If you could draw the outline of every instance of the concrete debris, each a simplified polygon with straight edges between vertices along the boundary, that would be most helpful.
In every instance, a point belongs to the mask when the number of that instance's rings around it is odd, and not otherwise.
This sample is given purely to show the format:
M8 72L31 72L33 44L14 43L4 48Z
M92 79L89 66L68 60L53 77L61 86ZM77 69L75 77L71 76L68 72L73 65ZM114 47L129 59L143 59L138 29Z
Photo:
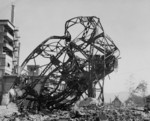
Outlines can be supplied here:
M3 94L2 98L1 105L6 106L10 103L10 94L8 93L4 94Z
M79 107L90 106L90 105L95 106L93 105L97 106L100 105L99 101L95 98L87 97L89 98L86 98L83 100L79 102Z
M2 116L3 118L6 117L10 117L14 114L15 114L19 115L20 113L18 111L18 106L17 108L16 104L12 103L9 103L7 106L7 107L4 105L0 106L0 119L1 119ZM0 120L0 121L1 121L2 120Z
M68 111L58 110L54 110L50 112L46 112L42 111L37 114L32 114L28 112L25 112L19 113L17 108L15 104L14 103L10 103L7 108L4 106L0 106L0 121L143 121L147 119L147 121L150 119L150 114L137 111L133 111L128 109L118 109L112 108L110 109L106 108L98 109L93 109L86 107L80 107L76 106L70 110Z

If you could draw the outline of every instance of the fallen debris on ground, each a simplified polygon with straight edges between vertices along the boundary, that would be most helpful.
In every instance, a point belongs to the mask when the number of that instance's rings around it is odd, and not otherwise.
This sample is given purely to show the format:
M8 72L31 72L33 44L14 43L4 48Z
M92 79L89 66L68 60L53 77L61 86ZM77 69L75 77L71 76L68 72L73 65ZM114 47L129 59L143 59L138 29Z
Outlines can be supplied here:
M18 112L18 110L15 104L14 103L10 103L6 109L6 106L0 106L0 121L91 121L89 120L95 121L99 121L103 120L108 121L143 121L147 119L148 120L150 116L148 113L138 112L140 111L135 111L124 108L117 109L113 108L109 109L104 107L100 109L101 108L90 108L89 106L79 107L77 105L71 108L72 109L67 111L63 110L54 110L50 112L46 112L42 111L37 114L33 114L28 112Z

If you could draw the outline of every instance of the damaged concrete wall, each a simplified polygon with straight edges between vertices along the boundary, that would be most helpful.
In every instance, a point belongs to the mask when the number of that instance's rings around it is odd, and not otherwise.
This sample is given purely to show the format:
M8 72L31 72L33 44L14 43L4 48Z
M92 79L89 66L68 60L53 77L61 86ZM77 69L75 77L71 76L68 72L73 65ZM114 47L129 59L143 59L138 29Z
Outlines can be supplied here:
M3 94L7 93L10 88L14 82L14 80L15 80L17 76L2 76L4 77L0 79L0 102L1 102Z

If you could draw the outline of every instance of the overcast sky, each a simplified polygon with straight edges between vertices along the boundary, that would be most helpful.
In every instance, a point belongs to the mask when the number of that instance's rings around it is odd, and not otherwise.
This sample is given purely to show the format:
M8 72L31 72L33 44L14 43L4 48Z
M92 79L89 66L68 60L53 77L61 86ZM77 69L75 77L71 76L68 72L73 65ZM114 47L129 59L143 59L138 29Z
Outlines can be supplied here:
M148 82L148 88L150 93L150 1L148 0L15 0L15 24L19 29L21 46L20 55L20 65L23 61L34 48L45 39L50 36L55 35L64 35L64 25L67 20L74 17L79 16L96 16L100 18L103 27L106 33L110 36L121 51L121 58L119 61L119 67L117 72L110 74L110 79L106 76L105 83L105 92L111 92L128 91L129 81L133 81L138 83L139 81L144 80ZM0 0L0 19L10 19L11 4L11 0Z

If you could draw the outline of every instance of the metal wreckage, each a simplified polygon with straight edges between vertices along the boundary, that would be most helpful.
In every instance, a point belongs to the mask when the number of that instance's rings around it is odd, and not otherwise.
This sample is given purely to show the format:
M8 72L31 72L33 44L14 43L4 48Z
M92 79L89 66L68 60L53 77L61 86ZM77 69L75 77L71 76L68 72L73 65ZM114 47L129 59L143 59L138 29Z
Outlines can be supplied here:
M58 109L67 109L80 99L83 95L87 95L89 97L95 97L95 85L98 85L100 94L99 93L98 99L102 102L104 102L104 78L109 74L114 71L118 64L118 60L120 52L117 47L111 39L105 32L100 22L100 19L94 16L90 16L86 17L80 16L81 17L76 17L66 21L65 25L65 29L64 36L52 36L48 38L36 47L24 61L21 66L21 72L19 77L15 81L12 88L19 88L23 93L21 96L17 97L17 103L19 108L21 109L25 108L29 110L32 109L38 110L45 109L49 110ZM34 65L35 69L40 69L40 74L37 76L30 76L27 71L27 65Z

